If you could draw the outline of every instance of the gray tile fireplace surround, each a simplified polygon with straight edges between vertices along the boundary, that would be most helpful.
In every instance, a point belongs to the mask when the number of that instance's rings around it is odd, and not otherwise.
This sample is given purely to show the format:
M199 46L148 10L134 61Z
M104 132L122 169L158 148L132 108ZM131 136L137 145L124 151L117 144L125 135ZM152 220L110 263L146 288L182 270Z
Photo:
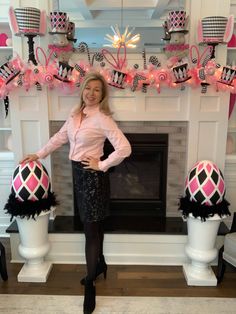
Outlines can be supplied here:
M126 122L122 121L122 122L117 123L124 133L155 133L159 134L164 133L169 135L168 157L167 174L167 184L166 213L167 217L175 217L180 215L177 210L178 208L178 198L182 195L184 183L187 145L187 136L188 122L178 122L170 121L172 122L146 121L132 121ZM71 164L68 158L69 145L65 145L52 154L52 179L53 191L57 194L60 204L57 209L57 215L68 216L73 216L73 194ZM50 121L50 131L51 135L58 131L63 124L63 121Z

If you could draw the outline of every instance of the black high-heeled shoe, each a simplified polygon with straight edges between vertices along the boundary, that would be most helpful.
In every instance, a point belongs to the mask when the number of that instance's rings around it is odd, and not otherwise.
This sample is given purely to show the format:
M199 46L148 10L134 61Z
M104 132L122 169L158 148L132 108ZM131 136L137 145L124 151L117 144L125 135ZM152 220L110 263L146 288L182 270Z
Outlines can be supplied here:
M93 280L90 280L86 279L85 284L84 302L83 307L83 313L86 314L90 314L94 311L96 304L95 297L96 299L96 291L95 286Z
M104 256L102 256L97 264L96 271L96 275L95 280L100 274L104 273L103 274L105 280L107 276L107 268L108 268L106 263L105 260ZM80 282L82 286L83 285L84 285L87 278L88 277L83 277L85 278L82 278Z

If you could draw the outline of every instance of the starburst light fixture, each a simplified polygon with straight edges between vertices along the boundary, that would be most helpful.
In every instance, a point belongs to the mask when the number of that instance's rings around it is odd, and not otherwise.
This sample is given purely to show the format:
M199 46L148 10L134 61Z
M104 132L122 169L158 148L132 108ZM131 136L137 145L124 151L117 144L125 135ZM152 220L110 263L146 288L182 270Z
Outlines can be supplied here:
M108 34L107 33L104 39L110 42L109 44L105 44L103 45L109 47L118 48L124 46L126 46L126 48L136 48L136 44L140 39L140 34L133 35L133 31L135 30L134 26L129 32L129 26L126 26L123 34L121 34L121 32L119 29L118 25L113 26L115 27L111 26L111 28L114 34L113 36ZM121 2L121 29L123 28L123 0Z
M111 26L111 28L114 34L113 36L108 34L106 34L106 36L104 39L109 41L111 43L103 45L105 46L117 48L118 48L125 45L128 48L134 48L136 47L136 43L140 40L140 34L132 35L133 32L135 28L132 28L130 32L129 30L129 26L126 26L124 33L121 35L118 25L113 26L115 27Z

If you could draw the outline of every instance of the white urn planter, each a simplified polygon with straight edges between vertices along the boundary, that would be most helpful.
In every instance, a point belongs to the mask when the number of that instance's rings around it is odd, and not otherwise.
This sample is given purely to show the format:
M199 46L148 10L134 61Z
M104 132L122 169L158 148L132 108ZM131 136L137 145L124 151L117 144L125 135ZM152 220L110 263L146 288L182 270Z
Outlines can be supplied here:
M45 257L50 249L50 245L48 237L48 228L49 218L51 211L47 211L41 213L33 219L34 218L28 218L26 217L22 218L18 216L16 219L18 227L20 239L20 243L18 249L21 256L25 259L25 263L20 272L19 273L17 278L19 282L46 282L49 274L53 264L49 261L45 261Z
M180 198L179 210L181 210L183 219L187 221L188 236L185 251L187 256L191 262L183 265L184 274L188 285L203 286L217 286L217 279L209 264L217 257L216 239L219 227L223 218L230 215L229 204L225 197L226 189L223 174L214 162L207 160L203 160L195 163L188 173L185 182L184 196Z
M191 213L187 218L188 238L187 243L185 247L186 256L192 261L183 265L183 271L188 285L201 286L217 286L217 279L212 269L211 268L210 264L217 256L218 252L216 246L215 248L216 239L220 223L223 218L216 214L212 217L207 218L204 222L200 217L194 217Z
M50 244L48 238L48 227L50 214L58 203L54 194L51 190L50 180L46 169L38 160L34 161L20 163L15 169L12 178L12 188L7 202L4 208L11 216L11 220L15 217L18 227L20 240L19 249L20 255L25 259L25 263L17 277L19 282L46 282L48 276L52 266L51 262L45 261L45 257L50 249Z

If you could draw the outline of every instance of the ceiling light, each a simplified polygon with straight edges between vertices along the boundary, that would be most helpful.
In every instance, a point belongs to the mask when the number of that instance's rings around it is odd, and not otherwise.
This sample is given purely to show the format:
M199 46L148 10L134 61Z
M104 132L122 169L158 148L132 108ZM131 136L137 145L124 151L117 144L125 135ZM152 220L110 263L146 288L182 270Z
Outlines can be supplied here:
M104 46L118 48L124 46L128 48L136 48L136 44L140 39L140 34L135 34L134 36L133 31L135 30L134 26L131 30L129 30L129 26L126 26L123 34L122 35L120 31L118 25L113 26L115 27L111 26L112 32L113 30L113 35L106 34L105 38L103 38L111 43L107 44L104 44ZM123 29L123 0L121 2L121 29Z

